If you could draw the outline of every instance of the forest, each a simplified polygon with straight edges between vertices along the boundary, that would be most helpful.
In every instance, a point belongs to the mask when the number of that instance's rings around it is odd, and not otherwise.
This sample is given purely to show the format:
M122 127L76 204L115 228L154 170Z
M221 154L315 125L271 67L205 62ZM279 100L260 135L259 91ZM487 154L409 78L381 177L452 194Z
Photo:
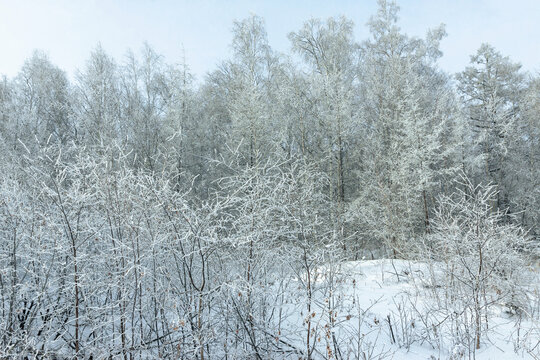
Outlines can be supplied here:
M263 18L253 15L232 24L231 56L201 79L196 80L184 58L170 64L148 44L115 60L98 44L73 77L52 63L44 52L35 51L13 78L0 77L0 359L477 359L540 358L540 74L523 71L520 64L486 43L470 56L470 64L454 75L439 68L445 26L428 30L423 38L408 36L399 27L399 7L393 2L382 0L367 25L369 38L354 39L354 24L347 18L310 19L289 34L290 53L279 53L270 48Z

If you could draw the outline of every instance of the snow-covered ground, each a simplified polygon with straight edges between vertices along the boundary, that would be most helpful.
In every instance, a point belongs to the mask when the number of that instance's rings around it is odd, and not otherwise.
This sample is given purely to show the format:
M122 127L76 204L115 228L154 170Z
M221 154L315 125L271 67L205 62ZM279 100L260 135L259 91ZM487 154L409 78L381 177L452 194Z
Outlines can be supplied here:
M451 319L460 309L450 307L449 312L434 305L437 301L431 294L440 285L430 286L430 273L434 268L425 264L402 260L377 260L349 262L333 267L318 268L312 275L312 298L309 315L308 311L305 279L294 279L298 284L296 296L290 299L289 317L286 326L289 334L298 331L298 338L295 343L305 357L307 350L307 326L311 329L310 346L315 345L311 354L313 358L408 359L514 359L528 358L538 359L540 355L540 336L538 314L532 319L514 314L502 304L494 304L490 310L487 331L483 334L480 349L475 350L473 324L459 324L463 317ZM538 302L537 291L530 299ZM471 339L468 344L463 339ZM334 282L334 288L328 288Z

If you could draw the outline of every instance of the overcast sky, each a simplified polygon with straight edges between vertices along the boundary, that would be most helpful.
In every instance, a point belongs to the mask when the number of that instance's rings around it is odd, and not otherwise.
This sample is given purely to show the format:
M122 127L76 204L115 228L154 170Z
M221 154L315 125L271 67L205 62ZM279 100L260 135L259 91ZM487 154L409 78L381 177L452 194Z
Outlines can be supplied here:
M354 21L357 41L368 37L366 22L376 10L376 0L270 0L264 1L230 0L215 1L161 0L0 0L0 74L15 76L34 49L45 50L53 62L71 75L78 68L82 68L91 50L100 42L106 51L120 61L129 47L137 51L145 40L170 62L179 62L184 47L188 64L199 79L230 55L231 30L233 21L254 13L265 18L270 45L276 50L284 52L290 50L287 33L297 30L305 20L311 17L325 18L343 14ZM523 64L525 70L540 71L540 0L400 0L400 27L410 35L423 36L428 28L446 23L448 35L441 44L444 55L440 62L442 68L452 73L462 70L469 61L469 56L484 42L489 42L505 55Z

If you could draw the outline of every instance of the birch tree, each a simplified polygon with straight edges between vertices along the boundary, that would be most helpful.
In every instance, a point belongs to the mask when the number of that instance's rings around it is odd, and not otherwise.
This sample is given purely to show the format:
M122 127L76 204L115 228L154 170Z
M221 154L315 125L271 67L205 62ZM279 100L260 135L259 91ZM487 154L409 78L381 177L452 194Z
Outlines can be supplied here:
M288 34L294 49L311 67L311 74L310 85L313 89L313 96L310 100L311 104L316 104L318 120L322 125L322 131L328 131L329 137L323 140L326 154L331 155L332 163L330 167L335 179L333 192L339 207L342 208L346 198L345 193L345 159L349 144L354 119L353 96L356 76L355 71L356 51L357 47L353 38L353 23L345 18L331 18L324 22L314 19L308 20L299 32Z
M109 145L114 141L120 139L121 132L120 131L120 90L117 65L111 57L106 54L102 47L99 44L93 52L92 52L84 70L78 73L77 78L77 92L79 104L79 136L84 138L86 144L98 144L102 143Z
M17 97L18 115L13 119L14 131L13 135L17 141L29 142L37 140L43 143L48 141L64 143L75 137L76 129L71 112L71 105L69 100L70 92L70 86L66 74L60 69L52 64L44 53L36 51L25 63L15 80Z

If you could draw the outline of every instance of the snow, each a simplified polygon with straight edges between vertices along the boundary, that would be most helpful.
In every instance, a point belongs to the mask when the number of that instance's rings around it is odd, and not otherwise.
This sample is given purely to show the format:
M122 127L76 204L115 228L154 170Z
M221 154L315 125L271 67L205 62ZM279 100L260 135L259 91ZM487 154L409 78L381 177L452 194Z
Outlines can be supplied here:
M420 318L428 303L432 302L424 288L429 268L428 264L402 260L376 260L349 262L339 265L333 275L339 285L335 290L336 299L334 310L337 314L334 327L331 332L335 334L342 358L355 358L358 347L367 355L371 352L371 358L412 359L521 359L539 355L539 346L533 349L540 336L538 324L506 313L503 306L499 306L489 322L490 330L478 351L470 346L470 352L465 344L453 344L451 339L442 334L437 338L427 333L433 329L427 329ZM324 288L326 277L320 275L330 273L329 268L325 267L318 270L312 308L315 315L312 319L312 326L322 332L328 321L325 309L329 293ZM305 326L306 317L300 300L295 303L296 309L289 312L302 315L289 319L291 327ZM326 344L318 347L322 358ZM417 313L412 309L411 304L417 309Z

